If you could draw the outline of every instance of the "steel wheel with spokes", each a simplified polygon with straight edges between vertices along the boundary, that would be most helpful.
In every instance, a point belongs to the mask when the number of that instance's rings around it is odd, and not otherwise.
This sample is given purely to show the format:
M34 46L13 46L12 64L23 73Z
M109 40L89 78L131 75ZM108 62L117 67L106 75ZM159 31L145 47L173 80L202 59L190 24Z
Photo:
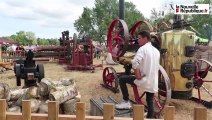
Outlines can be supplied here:
M118 88L118 83L119 85L118 80L118 76L114 68L110 67L106 67L103 71L103 86L110 89L114 92L115 92L115 93L119 91Z

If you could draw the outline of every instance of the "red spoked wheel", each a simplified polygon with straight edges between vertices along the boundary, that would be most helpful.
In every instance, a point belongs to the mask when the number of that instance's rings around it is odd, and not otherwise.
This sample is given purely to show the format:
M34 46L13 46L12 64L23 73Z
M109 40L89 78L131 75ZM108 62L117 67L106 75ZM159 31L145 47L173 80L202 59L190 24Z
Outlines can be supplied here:
M149 31L149 32L153 31L153 29L151 25L149 25L151 24L146 21L139 21L137 22L136 22L130 30L130 35L135 35L144 30Z
M114 68L110 67L106 67L103 71L103 82L102 86L111 90L116 93L119 92L118 86L119 82L118 84L119 79L118 81L118 76Z
M127 25L124 21L120 19L115 19L117 20L114 20L111 24L109 28L108 37L107 35L108 39L108 49L110 53L111 53L113 58L117 59L125 54L126 50L127 50L127 46L129 39L129 33Z
M138 44L137 39L138 41L137 37L138 33L144 30L148 31L150 31L148 32L153 31L153 29L151 25L146 21L139 21L137 22L136 22L130 30L130 33L131 37L129 41L130 43L130 45Z
M156 115L160 114L165 107L167 105L168 105L171 99L171 87L170 80L166 72L162 66L160 66L159 69L159 74L158 81L159 79L158 86L158 93L155 93L154 96L154 111ZM145 96L145 92L141 93L141 95L139 95L138 91L138 87L137 89L136 85L133 85L133 89L136 103L145 105L147 108L146 99L141 99Z
M160 32L164 32L166 30L170 29L172 27L169 27L169 25L167 23L163 22L159 24L157 28L157 31Z
M206 60L202 59L198 59L196 62L196 72L194 76L193 83L195 89L196 89L198 90L193 92L193 97L196 97L198 102L202 103L207 101L211 101L212 99L212 87L210 83L212 83L212 63Z

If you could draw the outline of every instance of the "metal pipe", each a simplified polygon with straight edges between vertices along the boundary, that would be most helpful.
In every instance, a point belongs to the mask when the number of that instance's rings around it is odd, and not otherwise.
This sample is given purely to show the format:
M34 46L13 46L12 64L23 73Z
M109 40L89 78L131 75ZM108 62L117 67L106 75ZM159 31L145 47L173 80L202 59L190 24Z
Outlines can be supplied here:
M119 19L120 19L124 20L125 16L125 3L124 5L125 1L123 0L119 0Z

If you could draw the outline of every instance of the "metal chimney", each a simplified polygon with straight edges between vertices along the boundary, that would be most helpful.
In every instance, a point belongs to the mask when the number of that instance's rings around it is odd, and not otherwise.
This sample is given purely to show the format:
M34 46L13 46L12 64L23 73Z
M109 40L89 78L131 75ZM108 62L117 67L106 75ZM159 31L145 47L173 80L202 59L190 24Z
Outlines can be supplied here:
M125 8L124 10L125 7L125 3L124 5L125 1L123 0L119 0L119 19L120 19L124 20L125 16Z

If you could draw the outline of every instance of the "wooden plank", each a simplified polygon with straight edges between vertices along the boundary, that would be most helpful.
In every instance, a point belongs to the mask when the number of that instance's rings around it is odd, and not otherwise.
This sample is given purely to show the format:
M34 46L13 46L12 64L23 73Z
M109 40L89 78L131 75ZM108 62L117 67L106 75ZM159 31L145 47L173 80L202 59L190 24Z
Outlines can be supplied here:
M22 116L23 120L31 120L31 101L29 100L22 100Z
M113 104L105 103L103 105L103 119L106 120L114 120L114 116L115 114L114 109L114 105Z
M207 109L206 108L202 108L198 107L194 109L194 120L208 120L207 117Z
M48 120L48 115L46 114L40 114L32 113L31 116L31 120ZM7 113L7 120L22 120L22 114L20 113ZM59 120L76 120L76 115L59 115ZM89 120L103 120L103 116L86 116L86 118L84 119Z
M173 106L167 106L166 105L165 110L164 120L174 120L175 111L175 107Z
M85 114L86 104L81 102L78 102L77 105L76 116L76 120L85 120Z
M58 118L59 114L59 106L58 102L54 101L49 101L48 104L48 120L59 120L59 116Z
M144 120L144 106L142 105L133 105L133 120Z
M0 99L0 120L6 120L6 100L4 99Z
M31 120L48 120L48 115L46 114L40 114L32 113L31 116ZM7 113L7 120L22 120L22 114L20 113ZM76 116L74 115L59 115L59 120L76 120ZM88 120L103 120L103 116L86 116L85 119ZM115 116L114 120L132 120L132 118L116 117ZM146 120L164 120L162 119L143 119Z

